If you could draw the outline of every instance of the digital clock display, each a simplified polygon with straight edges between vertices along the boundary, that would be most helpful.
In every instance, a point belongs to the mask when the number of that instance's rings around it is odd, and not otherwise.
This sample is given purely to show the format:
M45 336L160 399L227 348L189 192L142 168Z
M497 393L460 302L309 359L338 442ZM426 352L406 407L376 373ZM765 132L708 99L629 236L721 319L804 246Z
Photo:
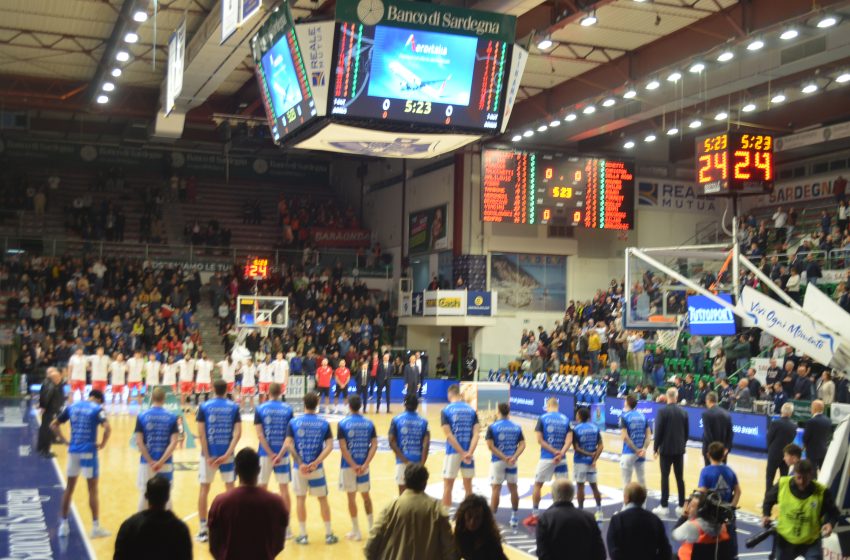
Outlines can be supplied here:
M268 278L269 267L269 263L268 259L253 257L248 259L244 269L244 279L264 280Z
M772 135L737 132L729 132L698 138L696 142L696 182L704 187L704 194L708 195L733 193L746 194L760 194L772 191L774 184L774 156L773 151L774 139Z

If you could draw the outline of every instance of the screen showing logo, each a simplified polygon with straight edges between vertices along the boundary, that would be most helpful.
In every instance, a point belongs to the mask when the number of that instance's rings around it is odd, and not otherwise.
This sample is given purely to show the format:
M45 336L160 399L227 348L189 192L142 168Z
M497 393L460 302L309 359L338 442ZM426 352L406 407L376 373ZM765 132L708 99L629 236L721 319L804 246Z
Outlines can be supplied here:
M730 309L719 305L705 296L697 295L688 297L688 317L690 334L698 336L727 336L736 334L736 325L735 316ZM718 297L732 305L732 300L730 294L718 294Z

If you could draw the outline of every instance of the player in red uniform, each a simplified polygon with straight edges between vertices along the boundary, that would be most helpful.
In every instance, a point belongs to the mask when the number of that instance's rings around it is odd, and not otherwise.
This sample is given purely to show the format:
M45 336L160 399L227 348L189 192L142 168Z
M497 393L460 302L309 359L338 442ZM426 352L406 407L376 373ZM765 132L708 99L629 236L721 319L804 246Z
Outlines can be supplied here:
M320 366L316 371L316 385L319 396L319 404L321 404L321 399L324 395L327 407L327 412L330 412L330 388L331 380L334 374L333 370L328 364L328 358L323 358ZM319 408L321 413L321 405Z
M336 383L335 400L335 413L344 413L345 400L347 396L347 389L351 376L350 369L346 367L346 363L344 359L340 359L338 368L334 372L334 378Z

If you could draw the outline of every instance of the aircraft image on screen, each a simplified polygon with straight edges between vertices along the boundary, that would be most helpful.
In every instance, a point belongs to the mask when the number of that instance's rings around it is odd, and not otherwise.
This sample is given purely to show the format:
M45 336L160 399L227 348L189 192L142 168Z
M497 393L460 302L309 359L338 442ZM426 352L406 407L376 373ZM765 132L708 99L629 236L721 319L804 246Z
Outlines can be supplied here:
M428 95L435 100L441 97L448 81L452 78L451 73L444 79L424 81L401 63L397 61L392 61L389 66L392 71L400 78L399 83L401 90L414 92L418 91Z
M284 35L262 58L263 69L271 89L270 93L273 108L276 117L280 117L302 100L301 91L286 37Z

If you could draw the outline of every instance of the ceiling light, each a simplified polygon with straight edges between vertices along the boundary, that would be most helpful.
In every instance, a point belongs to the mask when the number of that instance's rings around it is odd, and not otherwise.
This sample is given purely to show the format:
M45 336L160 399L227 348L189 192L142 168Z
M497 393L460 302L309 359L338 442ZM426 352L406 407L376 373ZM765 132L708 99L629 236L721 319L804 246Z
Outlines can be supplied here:
M728 117L728 113L724 111L721 111L716 114L714 118L717 121L722 121L727 119Z
M809 83L804 86L801 91L806 94L810 94L816 92L818 89L818 85L814 83Z
M651 133L645 137L644 140L645 142L650 143L655 141L656 139L656 135L653 133Z
M610 107L616 104L616 100L613 98L608 98L603 101L602 105L605 107Z
M544 124L537 128L537 132L545 132L547 129L548 131L548 126Z
M700 73L705 70L706 66L703 62L697 61L692 64L689 69L689 72L694 73Z
M771 103L774 104L779 104L785 101L787 99L786 98L785 94L780 92L775 95L771 98Z
M817 22L817 27L822 29L831 27L837 24L838 21L836 17L831 15L825 15L822 19Z
M847 82L850 81L850 72L844 72L837 77L836 78L836 82L842 84Z
M748 113L754 111L757 107L755 103L750 102L743 106L741 110L746 113Z
M746 47L748 51L757 51L763 48L765 45L764 41L760 39L755 39L749 43Z
M108 96L104 95L99 95L96 100L98 104L104 104L108 103L109 99Z
M718 63L719 62L726 62L734 58L734 52L730 50L726 50L721 53L717 58Z
M522 135L518 134L512 137L512 141L515 142L517 142L521 140L522 139Z
M527 138L532 136L534 135L534 131L529 129L530 130L526 130L523 134L523 136Z
M654 79L652 80L646 84L645 88L648 90L654 90L660 87L660 82Z
M623 98L627 99L631 99L635 97L636 97L636 93L635 89L631 88L630 88L623 94Z
M635 142L631 140L629 140L625 142L623 146L626 149L631 149L635 147Z
M586 16L580 20L580 25L586 27L592 26L596 24L598 20L595 11L590 13Z
M695 119L688 124L689 128L694 129L698 128L702 126L702 121L698 119Z
M109 92L114 91L115 87L114 83L110 82L103 82L102 87L103 91Z
M560 125L561 123L561 121L557 119L553 120L552 120L549 125L551 127L556 127Z
M553 42L549 36L543 36L538 42L536 46L540 50L547 50L553 46Z
M675 126L668 129L666 134L669 136L673 136L679 133L679 129Z
M682 77L681 73L677 71L676 70L667 77L667 81L674 83L678 82Z
M577 117L575 113L571 113L567 115L564 120L570 122L575 121Z
M131 31L125 34L124 41L131 44L138 42L139 37L136 33Z
M789 28L783 32L780 36L781 39L786 41L794 39L799 36L799 31L794 28Z
M144 10L138 10L134 12L133 16L133 20L139 23L143 23L148 19L148 15L146 11Z
M588 106L584 108L582 112L587 115L593 114L596 110L595 106L591 105L588 105Z
M115 68L111 71L111 75L116 78L121 76L122 74L122 70L119 68Z
M129 60L130 58L130 54L126 51L121 50L123 51L118 51L116 54L116 59L121 62L125 62Z

